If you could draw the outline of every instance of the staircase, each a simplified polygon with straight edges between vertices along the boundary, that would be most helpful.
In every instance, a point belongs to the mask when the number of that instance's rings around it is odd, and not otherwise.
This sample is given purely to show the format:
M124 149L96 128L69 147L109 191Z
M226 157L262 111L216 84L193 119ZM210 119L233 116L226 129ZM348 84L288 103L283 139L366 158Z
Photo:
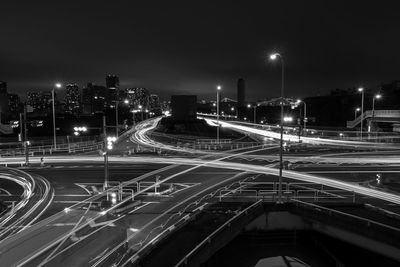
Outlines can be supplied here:
M391 123L399 123L400 121L400 110L375 110L374 113L374 121L388 122ZM363 120L370 119L372 118L372 110L367 110L369 111L366 111L355 119L351 121L347 121L347 128L353 128L360 124L362 119Z

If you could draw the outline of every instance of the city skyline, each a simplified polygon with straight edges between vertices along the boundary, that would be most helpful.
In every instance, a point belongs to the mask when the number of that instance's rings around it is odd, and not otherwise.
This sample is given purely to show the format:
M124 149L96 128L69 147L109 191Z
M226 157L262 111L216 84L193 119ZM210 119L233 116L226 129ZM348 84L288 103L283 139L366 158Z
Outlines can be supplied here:
M1 3L0 32L0 266L112 266L119 267L258 266L386 266L400 266L400 46L398 6L389 2L345 1L227 1L153 1L93 0L77 1L23 1Z
M96 9L88 2L78 4L66 3L61 7L45 1L45 6L27 2L24 9L19 9L13 4L4 4L0 27L7 39L3 44L0 67L2 75L0 79L8 82L10 91L20 93L35 88L51 90L52 84L57 81L70 81L83 85L90 81L102 84L105 74L114 73L121 77L120 87L149 87L162 98L172 94L184 94L191 91L203 98L212 97L215 84L223 84L225 88L232 88L232 92L228 91L227 96L233 97L237 78L245 78L247 86L247 99L259 99L277 96L279 92L278 66L267 61L267 56L270 52L279 51L285 55L287 70L287 94L301 97L328 93L331 89L364 86L378 86L380 82L398 79L396 70L399 66L399 60L397 31L399 20L390 6L350 3L344 9L340 2L324 6L315 2L271 4L267 3L243 4L224 2L192 6L182 3L160 5L158 9L144 3L137 4L117 2L113 5L96 1ZM70 19L69 14L73 14L75 19Z

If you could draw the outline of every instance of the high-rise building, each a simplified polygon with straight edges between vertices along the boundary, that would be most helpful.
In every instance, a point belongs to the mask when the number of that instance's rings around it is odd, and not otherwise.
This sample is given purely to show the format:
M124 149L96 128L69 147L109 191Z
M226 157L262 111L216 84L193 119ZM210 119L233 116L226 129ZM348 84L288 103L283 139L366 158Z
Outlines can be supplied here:
M51 91L29 91L27 94L27 105L28 105L32 107L34 111L45 112L50 112L52 107L52 95ZM56 98L56 94L54 97Z
M237 88L237 101L238 107L243 107L245 104L245 80L243 78L239 78L241 79L238 79Z
M79 88L77 84L69 84L66 86L65 105L65 112L70 114L74 114L75 115L79 113L81 105L81 100Z
M106 78L106 86L107 90L106 101L106 105L110 107L116 104L114 102L121 99L118 99L119 93L119 77L115 75L107 75Z
M151 94L149 98L149 109L159 109L161 108L160 101L158 95L154 94Z
M15 116L16 115L21 112L21 103L20 98L18 94L8 94L8 110L11 114Z
M7 83L3 81L0 81L0 91L1 95L3 93L7 93Z
M0 81L0 112L2 113L6 113L8 110L8 105L7 88L7 83L2 81Z
M85 114L92 114L98 112L103 112L106 106L106 101L107 91L106 87L98 85L96 85L92 83L88 83L87 86L82 89L82 107L83 105L82 112Z
M117 89L118 91L119 87L119 77L115 75L107 75L106 78L106 85L107 89Z
M149 104L150 96L149 91L145 88L138 87L136 88L132 88L126 89L126 96L127 98L130 102L132 106L137 107L140 105L144 107L149 107L150 102Z

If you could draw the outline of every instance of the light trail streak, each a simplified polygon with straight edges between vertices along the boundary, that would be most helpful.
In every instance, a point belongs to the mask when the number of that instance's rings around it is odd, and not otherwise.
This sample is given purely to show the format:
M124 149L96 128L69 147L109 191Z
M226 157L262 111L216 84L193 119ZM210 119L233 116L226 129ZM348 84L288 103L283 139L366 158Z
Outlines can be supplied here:
M0 226L2 230L0 233L0 238L8 237L13 234L23 231L37 220L46 210L52 202L54 197L54 193L48 181L42 177L35 177L23 171L15 169L6 169L11 174L3 173L0 178L9 179L19 184L24 188L24 192L22 195L22 199L10 212L7 217L1 222ZM11 219L16 217L18 213L18 218L11 222Z
M399 144L389 143L391 144L386 144L371 142L354 141L319 138L308 137L300 136L296 135L284 134L282 139L285 141L298 143L300 139L301 142L309 144L321 144L337 146L365 147L372 148L383 148L400 149ZM233 122L219 121L221 127L224 127L241 132L245 132L254 134L269 138L280 139L280 133L275 132L265 129L257 129L253 127L246 126L237 124ZM216 123L216 120L207 118L202 118L212 124Z

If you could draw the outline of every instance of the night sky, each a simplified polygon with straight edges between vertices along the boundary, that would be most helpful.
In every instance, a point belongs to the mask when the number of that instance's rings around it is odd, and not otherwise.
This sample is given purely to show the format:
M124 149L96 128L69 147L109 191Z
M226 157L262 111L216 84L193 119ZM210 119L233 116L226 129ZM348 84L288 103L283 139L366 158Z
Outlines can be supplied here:
M145 1L70 1L3 1L0 5L0 80L8 81L9 91L21 93L34 89L50 89L56 80L64 83L75 82L82 86L90 81L105 85L105 75L114 73L120 77L122 88L133 86L146 87L166 100L172 94L198 94L200 98L212 99L217 84L223 84L223 96L236 98L236 81L242 76L246 81L246 99L251 100L278 96L280 83L280 64L267 61L267 55L276 50L284 55L286 66L286 96L300 97L324 94L335 88L346 88L360 85L375 87L381 82L388 82L400 78L400 15L395 1L329 1Z

